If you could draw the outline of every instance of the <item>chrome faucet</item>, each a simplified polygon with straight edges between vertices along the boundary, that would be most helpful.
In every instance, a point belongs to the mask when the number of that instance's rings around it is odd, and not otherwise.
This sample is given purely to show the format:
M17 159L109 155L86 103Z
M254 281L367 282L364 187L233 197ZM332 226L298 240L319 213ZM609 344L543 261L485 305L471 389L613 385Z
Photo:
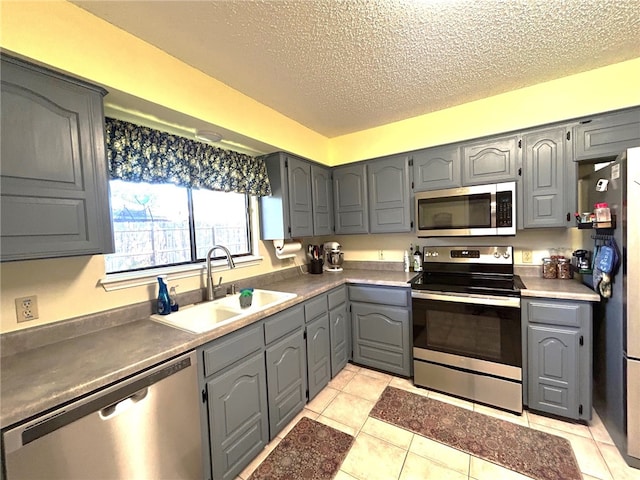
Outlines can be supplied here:
M216 249L220 249L224 251L229 269L235 268L235 264L233 260L230 252L227 247L220 245L214 245L208 252L206 257L207 277L207 300L214 300L215 297L212 277L211 264L211 255ZM223 280L221 276L220 281Z

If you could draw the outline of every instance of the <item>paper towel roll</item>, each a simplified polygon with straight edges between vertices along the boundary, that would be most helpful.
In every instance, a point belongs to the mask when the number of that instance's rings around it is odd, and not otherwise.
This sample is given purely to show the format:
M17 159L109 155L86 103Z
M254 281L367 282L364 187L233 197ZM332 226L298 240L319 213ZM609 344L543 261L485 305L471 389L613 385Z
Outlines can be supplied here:
M285 243L284 240L275 240L273 241L275 249L276 257L280 259L283 259L295 257L296 253L302 249L302 245L301 242L295 242Z

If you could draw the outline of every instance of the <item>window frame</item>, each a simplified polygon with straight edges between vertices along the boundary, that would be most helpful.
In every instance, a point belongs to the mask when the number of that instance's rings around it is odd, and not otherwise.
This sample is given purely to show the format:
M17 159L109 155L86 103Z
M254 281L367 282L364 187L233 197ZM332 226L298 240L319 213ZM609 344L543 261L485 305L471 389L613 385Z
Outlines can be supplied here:
M206 261L198 259L194 262L184 263L116 273L106 273L106 264L104 277L100 279L99 284L107 291L111 291L148 285L157 283L157 275L167 275L169 281L174 281L178 279L199 276L206 274ZM260 265L263 260L263 256L259 254L259 237L259 212L258 197L251 195L247 195L248 199L249 243L252 253L248 255L234 256L234 262L237 268L242 268ZM215 257L211 263L213 272L228 270L227 260L222 257Z

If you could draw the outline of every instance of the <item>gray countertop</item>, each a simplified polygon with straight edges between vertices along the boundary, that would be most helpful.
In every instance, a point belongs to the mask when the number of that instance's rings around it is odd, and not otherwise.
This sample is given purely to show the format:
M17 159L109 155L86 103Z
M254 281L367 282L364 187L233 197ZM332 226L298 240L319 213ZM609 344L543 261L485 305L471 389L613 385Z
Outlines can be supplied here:
M254 286L258 288L295 293L296 297L266 311L246 317L230 325L226 325L203 334L192 334L157 323L146 318L18 353L3 358L0 367L1 382L0 395L0 426L4 428L20 422L127 377L213 340L343 284L352 283L408 287L408 281L417 274L394 271L357 269L338 273L326 272L321 275L302 274L288 279ZM544 297L591 301L599 301L599 296L577 281L549 280L527 276L521 277L528 289L521 292L523 297Z

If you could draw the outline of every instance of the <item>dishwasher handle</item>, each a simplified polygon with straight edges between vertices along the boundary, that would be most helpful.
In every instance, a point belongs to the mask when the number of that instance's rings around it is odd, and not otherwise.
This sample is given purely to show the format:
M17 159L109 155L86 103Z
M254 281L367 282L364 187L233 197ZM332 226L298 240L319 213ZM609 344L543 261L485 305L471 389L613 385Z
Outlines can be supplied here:
M6 453L10 453L36 440L81 418L96 412L105 413L106 418L110 413L113 417L117 405L124 401L140 401L147 395L149 387L165 378L177 373L196 364L196 353L192 351L173 360L153 367L130 378L93 393L84 398L7 431L2 435Z
M141 390L126 398L116 402L100 410L99 414L101 419L108 420L120 414L134 404L139 402L143 400L147 395L149 391L148 387Z

